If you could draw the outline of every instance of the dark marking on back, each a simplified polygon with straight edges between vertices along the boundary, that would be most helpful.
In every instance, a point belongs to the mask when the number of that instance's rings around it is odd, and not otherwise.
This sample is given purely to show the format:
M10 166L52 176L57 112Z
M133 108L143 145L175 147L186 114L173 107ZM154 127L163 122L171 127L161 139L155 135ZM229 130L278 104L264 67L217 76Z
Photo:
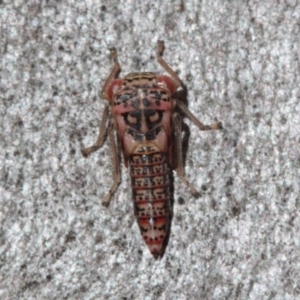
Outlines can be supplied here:
M144 134L134 130L135 129L129 128L127 130L127 134L131 135L135 141L142 142L144 139Z
M139 131L141 127L142 117L142 113L140 110L136 110L138 111L134 111L125 113L122 114L124 120L126 124L127 125L132 129L136 131Z
M151 130L155 127L161 122L163 115L163 111L158 110L154 110L148 109L150 110L144 110L143 113L146 120L146 124L148 129Z
M147 108L151 106L151 100L150 102L147 98L143 98L143 100L142 98L143 106Z
M156 128L152 130L147 132L145 135L145 139L149 141L152 140L154 140L159 132L160 132L161 128L159 125L157 128L156 126Z
M134 109L138 110L140 106L140 103L138 99L134 100L132 100L131 105Z
M161 100L162 99L161 94L159 91L155 90L151 90L149 94L151 97L157 100Z

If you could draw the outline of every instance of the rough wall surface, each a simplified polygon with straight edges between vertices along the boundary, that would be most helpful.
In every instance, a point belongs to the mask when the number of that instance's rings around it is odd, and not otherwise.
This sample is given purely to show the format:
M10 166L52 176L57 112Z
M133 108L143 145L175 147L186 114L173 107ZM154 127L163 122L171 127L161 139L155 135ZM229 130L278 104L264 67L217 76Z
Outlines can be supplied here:
M186 0L182 6L179 1L108 1L2 0L0 4L0 125L0 299L286 299L298 299L300 292L300 222L299 205L300 151L299 30L300 4L297 0L209 1ZM166 44L165 58L178 73L188 89L189 109L204 123L223 121L223 132L200 132L190 121L185 120L190 132L186 162L187 177L202 194L198 199L193 198L185 186L175 176L174 211L170 240L163 259L155 262L142 240L133 213L129 178L126 169L122 168L122 182L108 209L100 205L111 184L111 167L107 145L87 159L81 156L80 149L95 142L104 102L99 98L99 92L112 66L108 49L113 46L117 47L124 74L134 71L163 71L155 61L156 41L162 38Z

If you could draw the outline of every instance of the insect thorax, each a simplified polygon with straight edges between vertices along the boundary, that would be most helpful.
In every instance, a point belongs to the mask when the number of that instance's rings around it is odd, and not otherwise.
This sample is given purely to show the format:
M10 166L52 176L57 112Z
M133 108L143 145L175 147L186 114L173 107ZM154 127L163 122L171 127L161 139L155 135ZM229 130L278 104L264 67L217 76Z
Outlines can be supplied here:
M172 107L171 96L168 91L154 85L139 85L125 88L121 90L115 95L113 111L117 119L119 132L124 130L136 141L140 142L144 140L150 141L155 140L161 129L163 124L165 129L170 127L170 111Z

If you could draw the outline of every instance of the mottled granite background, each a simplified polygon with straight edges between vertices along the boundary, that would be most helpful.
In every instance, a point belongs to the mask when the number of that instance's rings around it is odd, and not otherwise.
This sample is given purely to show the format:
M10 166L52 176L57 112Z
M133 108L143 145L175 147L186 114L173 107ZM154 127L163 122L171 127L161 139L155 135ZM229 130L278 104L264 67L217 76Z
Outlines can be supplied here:
M0 112L1 116L0 147L0 299L264 299L300 299L300 223L299 204L300 153L299 52L300 4L297 0L209 1L187 0L181 5L180 1L109 1L1 0L0 5L1 30L0 49ZM165 58L181 77L188 89L189 108L204 124L222 120L225 129L221 132L201 132L188 120L184 120L190 130L186 167L187 176L202 194L200 198L194 199L185 186L175 176L174 215L169 243L164 257L157 262L153 259L142 239L133 215L129 176L122 166L122 182L108 210L99 205L111 185L111 168L108 145L87 159L81 157L80 148L95 143L104 102L99 98L99 92L112 66L108 49L113 46L117 47L124 74L134 71L163 71L155 60L156 43L158 39L166 40Z

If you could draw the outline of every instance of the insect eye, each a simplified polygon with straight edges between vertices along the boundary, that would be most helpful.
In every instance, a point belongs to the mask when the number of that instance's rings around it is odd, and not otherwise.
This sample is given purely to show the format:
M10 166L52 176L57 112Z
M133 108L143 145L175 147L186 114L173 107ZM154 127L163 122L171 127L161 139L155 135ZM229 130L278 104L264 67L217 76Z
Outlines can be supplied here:
M121 79L115 79L110 83L109 87L108 87L106 92L110 100L112 99L115 94L122 86L123 80Z
M158 75L157 78L158 83L160 86L169 90L171 94L174 94L178 87L170 77L165 75Z

